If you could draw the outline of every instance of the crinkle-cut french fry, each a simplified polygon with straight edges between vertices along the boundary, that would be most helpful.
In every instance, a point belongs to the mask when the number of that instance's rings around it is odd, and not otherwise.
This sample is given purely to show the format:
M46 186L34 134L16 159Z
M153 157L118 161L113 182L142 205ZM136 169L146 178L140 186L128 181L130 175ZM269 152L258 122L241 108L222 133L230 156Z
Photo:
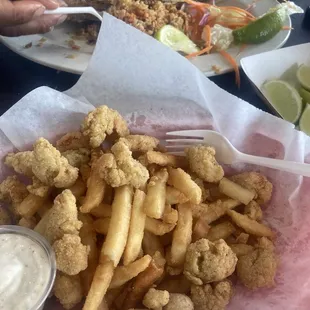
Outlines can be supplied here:
M163 215L163 222L171 224L176 224L178 221L178 211L172 208L171 207L170 205L166 205L165 207L165 211Z
M70 187L67 189L71 190L72 194L77 198L83 196L85 193L87 188L85 182L81 179L83 178L79 177L78 178L74 184Z
M25 218L29 218L33 217L38 210L44 205L47 200L47 197L43 197L37 196L33 194L29 194L21 203L22 204L17 205L16 209L19 215Z
M153 175L148 182L147 187L147 192L144 204L144 211L146 215L153 218L158 219L162 218L165 209L166 191L166 183L168 179L168 173L166 169L162 169Z
M262 237L268 237L272 238L276 236L275 235L273 231L268 227L267 226L249 218L246 216L232 210L228 210L227 213L235 224L240 227L246 232L249 234Z
M186 202L189 200L182 192L175 188L170 186L166 186L166 204L171 205L177 204L181 204Z
M19 226L22 226L30 229L34 229L35 225L36 227L37 222L35 218L33 217L29 218L21 218L18 223Z
M238 201L231 199L223 199L221 200L217 200L216 202L208 204L201 204L197 207L198 206L193 206L193 217L198 218L204 218L207 224L209 224L215 221L225 215L227 211L236 207L242 204Z
M133 190L131 186L127 185L123 186L115 189L115 194L114 199L112 205L112 214L108 232L101 251L101 255L109 257L114 263L115 267L117 266L123 254L128 236L130 221L132 205Z
M223 222L211 227L206 237L208 239L211 241L215 241L221 239L225 239L233 233L236 229L232 223L228 221L224 221L226 222Z
M145 230L157 235L161 236L173 230L175 226L175 224L171 223L173 224L166 223L160 220L157 220L152 218L146 217L145 226Z
M102 256L99 264L96 269L91 286L89 291L84 305L83 310L97 310L103 299L112 279L114 271L114 262L106 256Z
M191 282L183 275L180 275L176 276L166 276L163 280L158 286L157 288L160 290L165 290L171 293L187 294L190 292Z
M135 277L146 269L149 265L152 259L151 255L146 255L141 258L133 262L126 266L120 266L116 267L112 280L109 287L111 289L119 287L123 285Z
M111 218L109 217L105 218L99 218L94 221L93 226L96 232L100 234L107 235L109 228L111 220Z
M93 208L90 212L94 217L101 218L111 217L112 212L112 208L111 205L102 203L100 203L97 207Z
M241 244L245 244L247 243L250 236L251 235L241 232L236 238L236 242Z
M122 309L126 309L135 308L138 302L142 300L145 294L162 275L164 272L164 259L162 262L153 258L153 259L147 268L136 277L131 286L131 289L127 295L125 300L122 306Z
M179 216L177 225L173 233L172 243L171 248L171 260L172 266L177 267L183 266L185 259L186 252L188 247L191 242L192 230L192 224L193 220L192 215L192 211L191 207L189 203L179 204L178 209Z
M160 252L163 257L164 255L164 248L160 241L159 237L145 230L142 243L142 245L144 253L153 256L156 252Z
M142 190L137 189L134 194L133 202L132 207L130 221L129 231L126 245L123 257L123 261L124 265L127 265L134 261L139 255L141 248L144 232L146 215L143 211L145 200L145 194Z
M246 205L250 203L255 197L256 193L249 190L243 187L236 183L235 183L224 177L220 182L219 185L219 189L222 193L231 198L241 202Z
M80 274L84 292L86 297L90 288L95 271L98 264L99 252L97 246L97 241L96 232L93 226L93 219L90 215L86 214L79 213L78 218L83 224L81 228L79 233L81 240L82 244L89 246L88 263L87 269L81 272Z
M98 206L102 201L103 200L106 186L107 186L105 182L101 177L100 179L99 170L99 166L101 166L103 158L101 157L94 163L89 177L87 183L87 190L84 202L80 209L81 213L88 213L94 208Z
M236 255L238 257L245 255L253 251L254 249L254 247L250 245L244 244L231 244L229 245L232 250Z
M184 194L188 198L191 203L198 204L201 202L202 192L199 186L191 179L190 175L180 168L175 169L170 167L168 167L169 178L168 179L168 184L171 185L176 188Z
M186 157L173 155L156 151L149 151L145 154L145 158L148 164L156 164L160 166L165 166L178 167L185 168L189 167L187 162Z

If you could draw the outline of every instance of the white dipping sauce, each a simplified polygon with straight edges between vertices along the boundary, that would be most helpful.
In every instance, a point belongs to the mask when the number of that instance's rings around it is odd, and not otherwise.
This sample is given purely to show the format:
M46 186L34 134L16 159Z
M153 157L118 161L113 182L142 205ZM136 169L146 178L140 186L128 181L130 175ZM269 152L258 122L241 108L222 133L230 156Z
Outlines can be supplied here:
M42 297L47 288L51 274L51 266L47 255L44 249L37 243L31 239L25 236L11 233L0 234L0 310L31 310Z

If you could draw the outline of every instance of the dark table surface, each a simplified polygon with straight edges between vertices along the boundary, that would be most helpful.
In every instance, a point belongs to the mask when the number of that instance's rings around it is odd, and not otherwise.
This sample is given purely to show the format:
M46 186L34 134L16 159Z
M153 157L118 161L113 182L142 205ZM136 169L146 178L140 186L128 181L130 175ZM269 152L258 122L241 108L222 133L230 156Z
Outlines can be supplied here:
M57 90L63 91L74 85L79 78L78 75L62 72L45 67L25 59L18 55L12 52L0 43L0 116L17 101L30 91L40 86L48 86ZM234 80L234 73L230 73L223 75L211 78L217 85L231 93L243 99L257 107L268 112L270 112L259 97L255 93L250 83L243 72L241 72L241 87L239 90L232 81ZM294 30L292 32L285 46L290 46L310 42L310 29L306 29L303 25L302 21L304 16L300 14L291 16ZM310 5L310 0L296 0L295 3L305 9Z

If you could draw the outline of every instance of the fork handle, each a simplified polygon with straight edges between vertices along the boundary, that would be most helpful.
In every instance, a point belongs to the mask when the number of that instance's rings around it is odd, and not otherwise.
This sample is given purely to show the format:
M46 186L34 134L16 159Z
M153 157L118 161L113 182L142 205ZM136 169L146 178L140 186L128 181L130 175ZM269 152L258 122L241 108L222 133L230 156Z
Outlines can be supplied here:
M238 159L238 161L246 163L253 164L266 167L283 171L300 175L308 177L310 177L310 164L301 163L290 161L281 160L277 159L273 159L264 157L260 157L246 154L239 154Z

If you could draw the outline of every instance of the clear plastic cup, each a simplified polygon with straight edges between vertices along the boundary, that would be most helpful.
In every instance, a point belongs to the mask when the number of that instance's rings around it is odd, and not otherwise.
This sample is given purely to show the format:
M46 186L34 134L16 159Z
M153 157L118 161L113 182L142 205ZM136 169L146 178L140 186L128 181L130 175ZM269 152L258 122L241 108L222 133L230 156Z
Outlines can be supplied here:
M44 238L39 234L32 230L24 227L12 225L2 225L0 228L0 234L14 234L23 236L27 237L39 245L43 249L46 254L48 261L50 265L50 274L45 288L42 295L36 303L29 309L24 310L42 310L45 302L51 291L53 286L56 274L56 261L54 252L52 248L45 238Z

